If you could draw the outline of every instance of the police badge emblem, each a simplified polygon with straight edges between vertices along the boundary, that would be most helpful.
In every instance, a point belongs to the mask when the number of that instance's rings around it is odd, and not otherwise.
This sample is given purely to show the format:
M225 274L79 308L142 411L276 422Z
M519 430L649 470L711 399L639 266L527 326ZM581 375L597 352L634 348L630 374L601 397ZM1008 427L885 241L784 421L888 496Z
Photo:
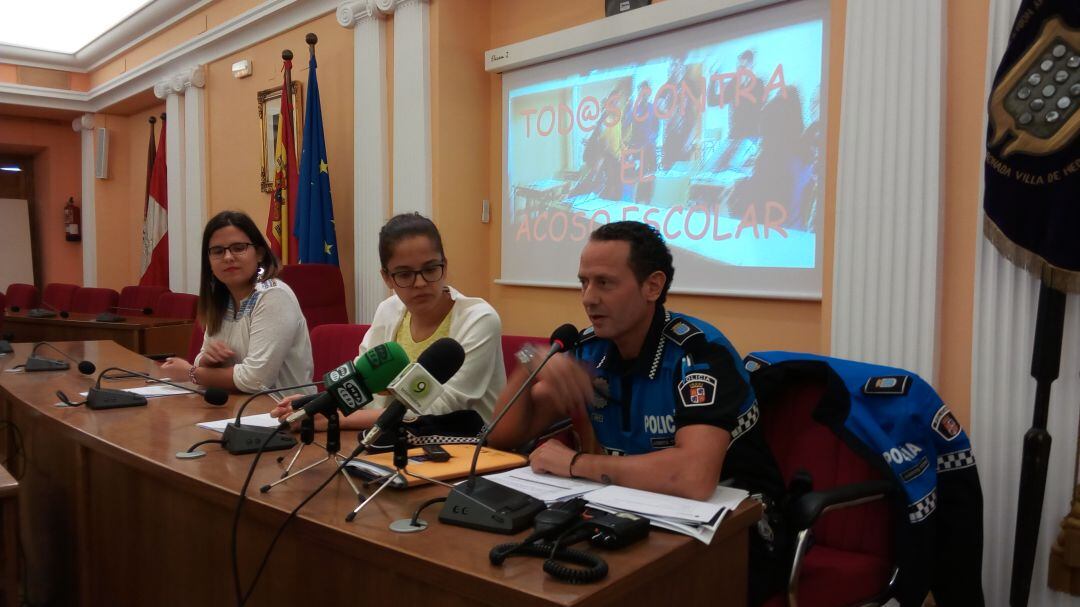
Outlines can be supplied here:
M679 396L684 407L695 407L712 405L715 399L717 380L710 375L703 373L688 373L678 387Z
M932 422L932 427L945 441L950 441L960 434L962 429L959 423L945 404L936 413Z

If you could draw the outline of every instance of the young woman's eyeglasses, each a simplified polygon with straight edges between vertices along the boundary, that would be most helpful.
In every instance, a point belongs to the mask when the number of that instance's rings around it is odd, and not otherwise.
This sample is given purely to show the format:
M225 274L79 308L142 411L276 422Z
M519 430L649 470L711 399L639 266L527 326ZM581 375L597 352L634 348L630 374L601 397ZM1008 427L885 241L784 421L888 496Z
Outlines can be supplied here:
M445 269L445 263L441 263L432 266L428 266L418 271L414 270L403 270L389 273L397 287L406 288L412 287L415 283L416 276L420 275L426 283L433 283L442 279Z
M254 244L249 242L239 242L224 246L214 246L207 249L208 254L211 259L219 259L223 257L226 251L228 251L232 253L234 257L245 253Z

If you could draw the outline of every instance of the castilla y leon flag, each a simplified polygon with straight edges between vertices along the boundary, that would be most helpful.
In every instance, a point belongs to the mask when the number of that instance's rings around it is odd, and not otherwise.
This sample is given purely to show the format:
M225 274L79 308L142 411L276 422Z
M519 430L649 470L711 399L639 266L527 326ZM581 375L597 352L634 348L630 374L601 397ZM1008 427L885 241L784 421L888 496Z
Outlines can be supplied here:
M292 65L292 52L287 50L283 52L283 64L284 78L282 90L280 116L275 138L274 187L271 197L266 233L267 239L274 254L285 263L296 263L298 251L297 241L292 228L295 223L295 204L298 185L296 151L294 138L291 71ZM287 239L282 238L282 234L289 234Z
M165 117L163 113L161 133L150 179L149 193L146 208L142 233L142 255L141 262L142 274L139 285L169 286L168 217L166 160L166 140Z
M1076 245L1080 226L1080 40L1080 4L1074 0L1025 0L1021 5L1006 49L996 75L990 97L985 175L985 236L1010 260L1041 278L1045 284L1057 290L1080 292L1080 246Z

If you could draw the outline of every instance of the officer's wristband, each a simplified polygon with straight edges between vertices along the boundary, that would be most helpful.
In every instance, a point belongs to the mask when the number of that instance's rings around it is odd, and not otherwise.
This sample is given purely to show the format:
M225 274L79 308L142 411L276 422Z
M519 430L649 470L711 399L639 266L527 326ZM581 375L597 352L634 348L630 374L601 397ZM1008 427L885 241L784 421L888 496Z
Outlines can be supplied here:
M582 477L575 476L573 472L573 467L578 458L586 453L579 451L573 456L570 462L569 467L569 474L570 478L580 478Z

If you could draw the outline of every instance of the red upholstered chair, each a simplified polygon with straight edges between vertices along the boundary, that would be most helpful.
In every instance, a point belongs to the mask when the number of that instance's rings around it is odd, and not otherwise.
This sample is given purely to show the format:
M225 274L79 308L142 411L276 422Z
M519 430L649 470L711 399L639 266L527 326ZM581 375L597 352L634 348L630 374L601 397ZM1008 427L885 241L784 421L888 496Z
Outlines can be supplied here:
M502 344L503 360L506 373L508 377L519 364L515 356L516 352L526 343L538 343L542 344L547 341L545 338L537 337L506 335L502 335Z
M193 320L196 315L198 301L198 297L194 295L183 293L167 292L161 294L153 308L154 316L162 318L173 318Z
M38 305L39 299L39 293L37 288L33 285L21 283L13 283L8 286L6 293L7 305L24 310L32 309Z
M313 376L315 380L320 380L324 374L343 363L356 357L359 351L359 346L370 325L335 324L323 324L312 330L310 334L314 371Z
M74 312L95 314L114 311L117 305L119 295L115 290L107 288L97 288L79 287L75 291L71 301L69 311Z
M758 394L764 434L788 486L797 473L809 473L813 491L800 498L801 505L811 504L816 498L823 507L806 509L794 508L795 513L820 512L816 517L789 516L793 534L797 534L795 559L789 579L788 597L777 595L766 603L767 607L835 605L860 605L866 602L884 603L894 569L891 548L892 520L887 499L881 499L889 489L889 483L861 457L854 452L827 427L814 419L812 414L825 392L824 381L803 379L775 394ZM829 494L833 499L820 499Z
M162 294L169 292L168 287L160 286L150 286L134 285L125 287L121 290L118 304L119 308L118 313L122 314L140 314L139 310L149 309L151 314L157 314L156 306Z
M309 331L323 324L348 324L348 319L343 280L338 266L327 264L294 264L282 266L279 276L294 292L307 322Z
M46 286L42 295L42 302L57 311L71 311L72 301L76 290L80 288L76 285L64 283L51 283Z

